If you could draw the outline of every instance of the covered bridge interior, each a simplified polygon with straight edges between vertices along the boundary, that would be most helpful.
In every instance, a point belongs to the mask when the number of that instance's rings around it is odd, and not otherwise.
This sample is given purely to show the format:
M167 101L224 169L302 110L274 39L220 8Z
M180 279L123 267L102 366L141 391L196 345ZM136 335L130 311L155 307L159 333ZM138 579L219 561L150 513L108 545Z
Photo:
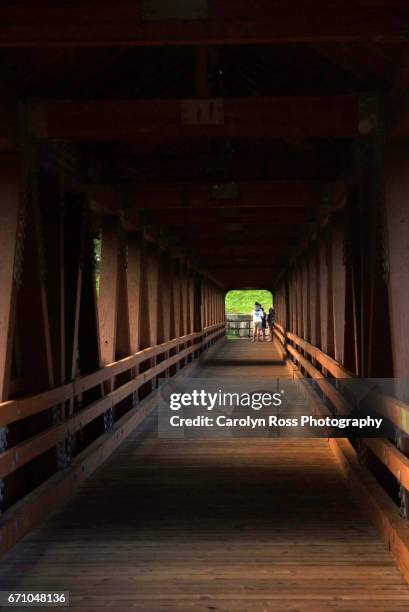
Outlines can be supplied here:
M0 7L0 516L0 589L71 590L71 604L84 610L137 608L143 610L407 610L409 604L408 459L409 371L409 4L405 2L286 2L118 0L31 3L6 1ZM158 378L198 374L213 377L314 378L318 383L317 410L345 409L346 398L328 379L397 378L400 397L373 398L373 406L386 410L397 434L392 438L316 439L245 439L169 443L154 436ZM241 288L265 288L273 292L276 317L273 345L225 340L225 292Z

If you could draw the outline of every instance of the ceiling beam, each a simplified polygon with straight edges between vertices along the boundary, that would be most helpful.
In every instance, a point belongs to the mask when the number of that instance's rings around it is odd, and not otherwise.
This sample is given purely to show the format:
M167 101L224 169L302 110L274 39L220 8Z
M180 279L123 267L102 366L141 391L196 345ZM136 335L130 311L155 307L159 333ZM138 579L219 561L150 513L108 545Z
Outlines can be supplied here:
M31 136L35 139L46 139L85 142L108 141L142 141L151 140L159 143L204 140L248 139L283 138L293 137L297 139L320 138L352 138L360 134L359 95L343 95L339 96L297 97L228 98L204 102L206 110L195 107L200 101L173 100L105 100L83 101L53 100L31 103L30 112ZM208 112L211 119L199 119ZM199 124L192 124L196 119Z
M209 140L207 148L203 141L185 143L182 147L158 147L152 142L121 142L114 146L109 145L109 151L100 146L98 157L103 168L104 178L114 183L129 181L141 182L156 181L210 180L334 180L345 178L351 165L351 153L349 141L322 141L302 147L286 146L282 140L266 139L256 141L240 140L236 139L234 145L221 143L219 147Z
M43 1L40 8L30 0L22 0L17 3L10 1L3 2L0 29L0 47L77 46L189 45L294 43L372 41L403 41L407 36L407 24L409 20L409 6L406 0L384 1L362 0L358 3L349 4L342 0L316 2L311 11L311 3L304 0L279 0L273 3L264 1L255 2L250 5L246 0L209 0L203 4L202 14L192 19L192 15L183 15L177 5L171 14L168 7L164 20L158 12L155 16L143 12L140 0L102 0L96 5L94 0L72 0L68 3L59 3L57 10L54 0ZM150 0L150 5L155 9L155 0Z
M246 208L242 209L215 209L200 208L192 210L168 209L162 209L143 213L142 220L144 225L158 225L184 227L189 230L198 227L209 226L213 227L218 226L225 227L226 231L238 229L246 229L246 226L262 224L266 225L289 226L303 225L313 220L309 210L300 208L286 209L282 208L276 209L273 214L259 208L253 209ZM124 217L131 220L133 216L133 211L125 212Z
M88 189L90 200L105 201L118 200L125 189L127 205L139 210L176 209L192 209L205 208L209 209L230 208L254 208L258 207L275 208L301 208L318 205L325 190L328 190L328 184L323 185L319 182L287 181L245 181L241 182L225 181L207 182L195 181L191 182L177 182L138 184L125 184L122 189L115 186L94 186Z

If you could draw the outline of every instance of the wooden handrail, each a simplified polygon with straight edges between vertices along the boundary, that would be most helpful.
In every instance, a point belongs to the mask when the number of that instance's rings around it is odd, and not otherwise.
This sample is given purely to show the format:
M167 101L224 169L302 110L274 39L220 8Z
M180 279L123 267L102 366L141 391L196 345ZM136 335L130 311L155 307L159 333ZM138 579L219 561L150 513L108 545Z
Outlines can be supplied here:
M303 350L307 352L310 356L318 361L322 367L326 368L335 378L344 379L354 378L354 375L337 361L329 356L318 348L291 332L286 332L287 338L291 340Z
M409 490L409 459L387 439L381 438L361 438L362 442L369 448L407 490ZM325 376L293 346L287 342L284 346L288 353L301 365L311 378L315 379L320 388L341 414L349 414L349 405L339 392L327 381ZM374 391L370 406L386 417L403 431L409 432L408 422L409 418L409 406L390 396L384 396ZM292 332L286 332L286 337L307 353L330 372L337 380L356 377L338 362Z
M278 330L284 338L286 332L285 331L284 327L280 324L278 322L274 322L274 328Z
M224 322L206 328L202 331L183 336L155 346L144 349L134 354L110 364L90 374L78 378L71 382L36 395L26 397L19 399L10 400L0 403L0 426L5 426L17 421L41 412L69 400L73 400L75 396L111 378L132 368L146 360L177 347L205 336L216 330L224 330Z
M96 418L136 391L144 384L162 373L224 332L224 323L205 328L205 330L158 345L160 349L156 354L169 350L169 346L174 347L182 345L192 340L203 337L202 341L187 347L170 357L133 378L108 394L76 412L67 420L51 427L0 454L0 478L3 478L22 466L48 450L66 438L84 427ZM31 410L30 414L37 413L74 396L75 382L23 400L14 400L0 404L0 408L5 405L8 412L12 406L24 402L23 406ZM102 381L94 382L85 388L90 388L112 376L112 370L107 370L108 366L103 369L106 376ZM126 369L121 366L120 373L135 366L135 361L128 361ZM144 354L138 364L150 357L145 357L147 350L135 354L139 357ZM19 420L25 412L20 409L19 416L12 420ZM28 403L34 399L34 408ZM77 389L83 389L80 384Z

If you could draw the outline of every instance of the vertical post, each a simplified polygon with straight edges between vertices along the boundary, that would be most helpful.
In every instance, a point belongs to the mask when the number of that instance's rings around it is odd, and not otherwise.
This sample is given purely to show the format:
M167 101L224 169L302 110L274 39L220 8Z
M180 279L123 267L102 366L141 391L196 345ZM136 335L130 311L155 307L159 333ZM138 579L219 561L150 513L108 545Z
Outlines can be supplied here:
M168 342L171 338L171 315L172 317L171 298L171 265L169 257L167 253L163 253L161 259L160 286L160 300L159 309L160 333L159 342ZM170 354L169 351L165 351L163 358L164 360L168 359ZM169 370L167 369L164 375L169 377Z
M407 346L407 340L409 332L409 312L408 308L409 294L409 213L407 204L409 191L409 159L405 148L395 145L387 147L385 159L385 208L386 216L381 237L382 241L381 247L382 251L383 279L387 282L389 302L391 347L393 362L393 375L395 379L395 390L397 397L406 403L409 403L409 356ZM409 493L404 487L400 486L401 513L405 518L409 518ZM397 445L404 454L409 457L409 440L401 437L397 441Z
M173 259L172 264L172 286L173 308L173 333L175 338L179 338L180 334L181 325L180 324L180 278L179 259Z
M311 329L311 343L317 347L321 347L320 318L320 267L318 246L317 242L311 246L309 261L310 296Z
M346 270L343 258L344 236L344 228L342 220L338 218L333 218L331 242L332 254L331 260L332 266L332 276L334 281L332 284L332 304L334 320L334 326L333 330L334 338L334 356L336 360L343 364L344 360L345 316L346 280Z
M303 296L303 337L308 341L310 341L311 335L310 307L310 293L309 270L309 253L305 251L302 266L302 274Z
M96 268L97 262L95 249L94 236L92 229L88 202L82 196L85 211L83 232L84 236L80 259L74 261L74 271L79 264L81 281L80 290L80 301L77 339L74 344L78 347L78 368L75 372L76 377L79 372L83 375L93 372L101 367L100 341L98 317L96 274ZM81 430L78 437L84 442L92 440L113 425L113 412L109 411L87 426L86 430ZM86 392L87 402L99 399L103 394L103 384ZM74 241L74 251L76 245Z
M329 340L328 336L329 320L329 279L327 259L327 245L325 236L321 235L319 242L319 254L320 276L320 325L321 347L325 353L329 353Z
M20 196L20 161L16 155L2 156L0 173L1 177L0 186L0 200L2 204L0 211L0 347L0 401L8 400L10 378L10 374L14 335L15 310L17 290L17 283L20 279L21 253L22 255L24 228L24 212L22 208Z
M189 297L188 282L188 271L185 263L182 263L181 270L181 308L183 324L183 329L182 334L185 335L189 333L189 306L188 301ZM183 361L183 365L187 363L186 357ZM183 348L186 348L187 344L183 344Z
M303 290L302 267L302 261L300 258L297 263L296 273L297 291L297 333L300 337L304 337L303 322Z
M195 289L194 276L192 272L193 271L189 271L189 320L190 322L189 333L193 333L195 330L194 320L195 318Z
M136 234L129 234L127 244L127 265L126 269L127 287L127 299L129 326L130 346L131 353L137 353L140 349L140 328L141 306L142 272L142 240L140 236Z
M181 310L180 299L181 294L180 287L180 265L179 260L173 259L171 264L172 276L172 285L173 307L173 337L176 338L180 337L181 333L181 320L180 314ZM175 368L177 372L179 368L179 364L177 364ZM177 347L175 351L176 354L179 350Z
M294 267L291 271L290 282L291 309L291 329L296 335L297 331L297 294L295 280L295 272Z
M124 232L120 232L118 243L118 270L117 293L116 339L115 346L115 360L128 356L131 352L130 345L130 332L128 286L128 275L127 271L128 261L128 246L127 237Z
M159 263L159 251L157 245L153 244L147 244L145 254L146 287L147 293L146 292L147 303L143 305L146 306L148 323L149 337L149 346L156 346L158 343L159 288L159 274L160 270ZM156 389L157 383L156 378L152 380L152 390ZM156 365L158 359L153 358L150 364L152 368Z
M106 365L115 361L118 305L118 283L119 261L119 223L117 218L105 217L102 220L100 278L98 308L100 336L101 358L102 365ZM113 387L113 381L109 380L106 386L106 391L111 391Z
M206 279L203 279L202 284L202 291L203 313L203 328L206 328L208 324L208 300L207 287L207 283Z

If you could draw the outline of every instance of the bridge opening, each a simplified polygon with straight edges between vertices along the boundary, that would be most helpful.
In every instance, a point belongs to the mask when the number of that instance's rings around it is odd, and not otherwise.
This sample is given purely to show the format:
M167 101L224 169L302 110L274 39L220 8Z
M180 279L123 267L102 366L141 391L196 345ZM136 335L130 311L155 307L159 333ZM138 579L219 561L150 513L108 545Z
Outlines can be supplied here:
M232 289L226 293L225 299L226 327L226 336L228 340L245 339L251 339L253 334L253 311L258 303L264 314L262 321L263 327L261 333L264 329L264 339L270 335L270 330L269 323L273 322L273 316L270 309L273 309L273 296L270 290L263 289Z

